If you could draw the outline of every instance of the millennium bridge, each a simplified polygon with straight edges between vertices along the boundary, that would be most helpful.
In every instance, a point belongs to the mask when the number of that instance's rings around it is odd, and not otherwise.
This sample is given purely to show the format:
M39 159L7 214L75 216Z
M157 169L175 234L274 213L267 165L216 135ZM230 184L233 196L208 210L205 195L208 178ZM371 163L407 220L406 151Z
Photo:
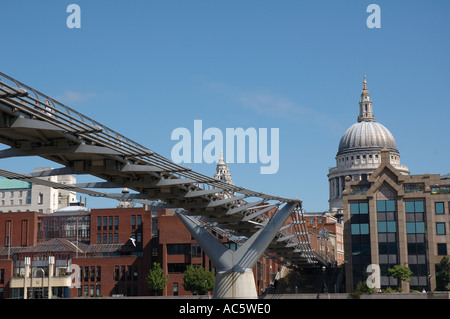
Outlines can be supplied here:
M0 169L0 176L82 193L91 196L133 201L147 205L152 210L167 208L174 211L201 246L217 268L216 281L213 293L213 298L257 298L257 294L252 269L261 256L275 259L292 268L318 267L325 263L323 258L311 249L302 213L302 201L258 192L220 181L173 162L155 152L44 94L0 72L0 142L8 147L0 151L0 158L38 156L61 165L57 168L27 174L12 172ZM41 177L67 174L89 175L101 181L70 184L61 184L46 180ZM231 251L212 235L211 229L240 244L236 251ZM124 188L134 191L129 193L103 191Z

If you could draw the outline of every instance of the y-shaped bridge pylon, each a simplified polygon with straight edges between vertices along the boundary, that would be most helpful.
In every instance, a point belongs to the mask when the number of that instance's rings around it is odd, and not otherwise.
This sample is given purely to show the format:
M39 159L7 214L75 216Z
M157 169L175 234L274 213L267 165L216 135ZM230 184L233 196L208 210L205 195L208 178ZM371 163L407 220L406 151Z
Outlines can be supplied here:
M297 203L287 203L266 225L254 234L234 252L229 249L224 245L210 232L205 228L201 226L188 216L178 212L177 214L192 235L201 246L217 268L216 280L212 298L224 299L231 298L257 298L257 294L253 272L253 267L274 238L283 224L297 205Z

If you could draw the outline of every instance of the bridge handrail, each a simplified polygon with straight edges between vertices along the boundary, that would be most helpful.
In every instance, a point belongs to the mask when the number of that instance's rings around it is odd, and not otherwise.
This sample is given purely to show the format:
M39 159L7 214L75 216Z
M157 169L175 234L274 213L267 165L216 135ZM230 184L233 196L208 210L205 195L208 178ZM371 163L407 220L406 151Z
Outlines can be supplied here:
M292 244L296 244L299 249L303 251L307 258L311 258L315 255L310 251L309 241L304 224L300 222L302 200L292 199L267 194L250 190L218 180L212 177L199 173L181 165L174 163L161 155L145 147L54 99L0 72L0 100L15 111L20 111L22 116L43 121L50 124L64 132L68 138L78 144L94 145L111 149L122 155L124 163L131 163L155 166L164 172L151 172L158 179L177 179L184 177L191 190L213 190L218 189L218 193L227 194L244 194L243 198L231 203L237 207L247 205L249 198L256 197L264 200L265 204L274 201L281 203L296 202L297 206L292 215L292 219L295 223L294 227L296 238L288 241ZM252 218L262 225L271 217L263 214ZM258 210L258 206L251 207L238 213L244 216L249 215ZM100 196L96 192L92 191L93 196Z

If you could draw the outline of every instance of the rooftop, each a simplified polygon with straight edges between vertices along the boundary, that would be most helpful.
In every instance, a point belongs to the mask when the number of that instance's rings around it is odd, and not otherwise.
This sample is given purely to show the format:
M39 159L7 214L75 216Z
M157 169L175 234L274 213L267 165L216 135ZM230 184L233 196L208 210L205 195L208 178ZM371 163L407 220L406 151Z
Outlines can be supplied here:
M20 189L28 189L32 187L32 183L18 180L13 179L1 178L0 179L0 190Z

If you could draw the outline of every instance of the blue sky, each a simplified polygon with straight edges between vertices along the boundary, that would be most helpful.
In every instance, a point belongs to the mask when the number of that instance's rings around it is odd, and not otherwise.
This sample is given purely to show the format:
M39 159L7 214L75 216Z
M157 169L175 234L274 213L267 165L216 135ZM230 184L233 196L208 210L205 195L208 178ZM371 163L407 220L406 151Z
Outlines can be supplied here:
M448 132L450 113L449 91L450 51L450 2L446 0L420 1L337 0L227 1L71 0L11 1L0 0L0 70L5 73L59 100L69 106L168 158L175 143L170 137L173 130L181 126L193 131L194 119L202 120L203 128L216 127L225 132L225 128L280 128L280 168L274 175L260 175L260 164L229 164L236 185L271 194L303 199L305 211L325 211L328 207L328 169L334 166L340 136L356 121L363 77L366 73L376 120L388 128L395 137L403 164L414 174L432 173L443 174L450 173L450 152ZM1 160L1 168L27 173L37 166L51 166L49 162L38 159ZM81 29L68 29L66 7L73 2L81 7ZM366 7L373 2L381 7L381 29L368 29ZM185 164L207 175L214 175L215 164ZM87 199L91 207L114 207L116 202Z

